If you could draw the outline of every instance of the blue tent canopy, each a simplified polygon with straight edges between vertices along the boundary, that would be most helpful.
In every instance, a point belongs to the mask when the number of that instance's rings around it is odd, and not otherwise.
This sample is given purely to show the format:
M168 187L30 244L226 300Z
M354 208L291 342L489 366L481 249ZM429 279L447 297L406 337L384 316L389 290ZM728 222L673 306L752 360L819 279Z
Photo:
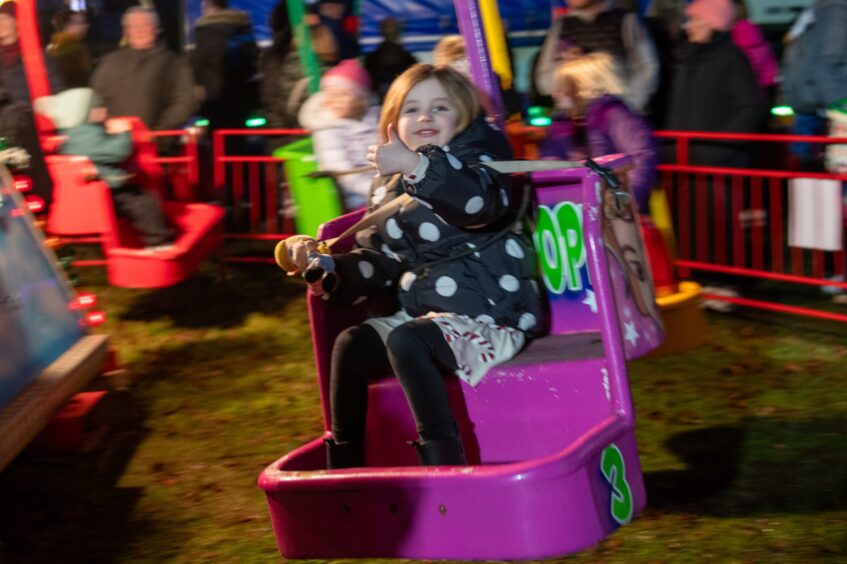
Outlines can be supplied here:
M454 8L454 0L362 0L360 26L360 42L365 52L372 50L382 41L379 31L379 23L383 18L392 17L404 24L403 41L407 49L414 51L431 50L437 41L444 35L459 33ZM498 4L504 28L508 30L509 41L512 47L519 47L540 45L551 22L551 6L563 6L563 0L500 0Z
M393 17L404 24L404 45L411 51L430 51L441 36L458 33L458 28L452 0L361 0L360 11L360 42L365 53L372 50L380 43L379 22L386 17ZM514 47L540 45L550 24L551 6L564 6L564 0L500 0L498 4L505 28L509 30L510 43ZM229 0L230 8L248 11L251 15L257 39L261 41L270 41L271 33L268 23L270 13L279 0ZM201 0L185 0L186 41L191 44L194 23L201 13Z

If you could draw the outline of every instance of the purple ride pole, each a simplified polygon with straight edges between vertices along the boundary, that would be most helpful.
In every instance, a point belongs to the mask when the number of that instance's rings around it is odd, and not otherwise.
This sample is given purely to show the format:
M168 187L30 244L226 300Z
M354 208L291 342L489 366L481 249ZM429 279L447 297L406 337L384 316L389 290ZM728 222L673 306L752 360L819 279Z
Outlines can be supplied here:
M486 37L478 0L454 0L454 4L460 31L465 41L465 52L470 66L472 78L476 85L489 99L494 120L498 127L505 131L505 121L499 85L499 79L492 69Z

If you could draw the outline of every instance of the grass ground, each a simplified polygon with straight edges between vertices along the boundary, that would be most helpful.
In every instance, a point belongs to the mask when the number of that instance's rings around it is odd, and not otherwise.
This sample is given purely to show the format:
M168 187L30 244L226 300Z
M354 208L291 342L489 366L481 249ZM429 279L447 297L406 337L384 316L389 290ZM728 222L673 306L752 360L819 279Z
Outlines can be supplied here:
M302 285L267 267L231 268L223 284L210 272L176 288L152 292L109 289L98 271L84 271L81 282L97 293L109 316L102 330L110 334L132 383L112 395L112 433L90 454L48 457L27 452L0 475L0 563L274 562L278 557L263 494L256 486L257 474L276 458L319 434L321 423ZM684 355L631 362L630 378L638 419L637 435L649 499L647 511L594 548L563 560L574 562L836 562L847 558L847 449L843 448L847 421L847 326L761 313L709 316L709 344Z

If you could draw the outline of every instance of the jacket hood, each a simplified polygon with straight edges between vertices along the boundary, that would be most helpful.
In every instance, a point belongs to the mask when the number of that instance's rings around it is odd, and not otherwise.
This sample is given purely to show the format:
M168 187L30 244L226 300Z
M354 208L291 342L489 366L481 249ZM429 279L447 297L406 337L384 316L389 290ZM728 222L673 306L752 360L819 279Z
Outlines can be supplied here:
M335 127L355 125L364 122L370 122L379 123L380 107L370 104L364 116L361 120L341 118L337 117L323 108L322 105L325 97L325 93L319 91L307 99L303 104L298 114L298 121L303 128L313 131Z
M247 26L252 28L252 21L248 13L240 10L227 9L201 16L196 22L196 27L216 25Z
M480 113L468 126L448 143L451 147L460 148L462 152L478 153L483 152L491 154L498 158L507 159L512 157L512 148L506 136L498 126L488 122L484 113Z

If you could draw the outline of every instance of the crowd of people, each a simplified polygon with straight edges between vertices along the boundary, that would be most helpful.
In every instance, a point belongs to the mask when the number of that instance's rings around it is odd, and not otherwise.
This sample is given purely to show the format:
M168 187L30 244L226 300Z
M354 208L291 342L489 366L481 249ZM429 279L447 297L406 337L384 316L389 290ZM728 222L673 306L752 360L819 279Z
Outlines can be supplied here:
M541 150L546 158L581 158L613 151L631 153L636 165L629 175L640 206L644 211L660 153L651 133L656 129L759 133L767 129L769 107L777 101L794 107L796 133L825 133L827 108L847 96L847 0L815 0L787 35L782 64L758 27L748 19L743 0L652 0L645 18L611 0L570 0L567 12L555 18L533 63L530 93L522 94L511 88L501 91L508 115L519 115L531 104L552 104L554 121ZM390 17L379 23L384 41L358 63L359 45L348 24L352 2L329 0L308 3L305 19L322 78L319 92L311 96L285 0L278 2L271 14L272 45L259 50L249 13L230 8L227 0L203 0L203 14L193 25L194 48L187 54L174 53L159 40L160 24L156 9L131 6L122 16L123 38L121 47L95 59L86 43L87 13L61 9L51 17L54 31L45 50L45 69L54 94L69 88L92 88L110 116L135 115L150 129L178 129L195 116L206 116L212 128L240 126L258 108L273 128L304 127L314 132L314 145L321 168L346 172L366 167L362 148L379 140L377 122L382 101L394 79L418 61L402 45L402 25ZM16 2L0 4L0 75L3 104L32 104L16 27ZM692 142L690 164L721 166L749 166L752 155L743 143ZM462 36L447 36L433 49L434 64L448 65L469 77ZM361 206L368 192L368 172L337 176L347 209ZM34 168L42 167L43 158L19 124L5 135L32 148ZM806 143L791 146L801 164L808 167L816 156ZM49 174L41 170L38 191L50 205Z
M729 132L760 132L766 128L768 107L777 100L794 107L796 133L824 133L826 108L847 96L847 0L816 0L786 37L785 57L781 65L761 31L748 19L743 0L653 0L645 18L608 0L570 0L568 12L554 19L533 65L531 93L523 96L510 88L502 93L509 115L517 115L530 104L551 100L557 122L553 137L567 135L570 148L551 153L559 143L548 143L548 155L561 157L631 148L633 143L646 150L641 133L597 132L607 125L590 103L611 95L639 125L638 132L666 129ZM123 14L123 45L95 61L86 43L87 13L61 9L52 16L54 32L45 50L45 68L54 94L67 88L92 87L111 115L136 115L151 129L182 128L192 116L204 115L213 127L239 127L249 113L261 107L270 128L304 127L326 132L328 123L351 119L357 126L352 145L360 146L375 138L374 114L393 80L418 60L403 47L401 22L388 18L379 23L384 41L358 64L352 61L360 55L357 41L346 24L351 11L351 2L327 0L306 3L310 40L321 75L357 77L346 81L356 111L339 110L339 80L328 97L323 83L320 99L305 106L309 89L285 1L279 1L271 13L272 45L260 52L248 13L230 8L227 0L203 0L203 14L194 24L194 48L186 55L174 53L159 40L159 16L153 8L132 7ZM17 35L15 1L0 4L0 80L11 101L31 103ZM749 154L738 144L698 143L691 152L691 163L720 166L749 165ZM444 37L433 52L433 61L469 73L461 36ZM590 94L583 86L573 107L562 107L575 99L562 93L562 72L569 62L602 53L611 61L591 57L579 77L570 72L569 86L592 83ZM348 169L360 165L361 158L340 160L333 144L316 140L318 156L325 152L322 167L335 160ZM357 202L352 193L364 190L351 178L342 180L350 206ZM798 145L798 157L809 161L812 153ZM596 76L599 71L616 76Z

